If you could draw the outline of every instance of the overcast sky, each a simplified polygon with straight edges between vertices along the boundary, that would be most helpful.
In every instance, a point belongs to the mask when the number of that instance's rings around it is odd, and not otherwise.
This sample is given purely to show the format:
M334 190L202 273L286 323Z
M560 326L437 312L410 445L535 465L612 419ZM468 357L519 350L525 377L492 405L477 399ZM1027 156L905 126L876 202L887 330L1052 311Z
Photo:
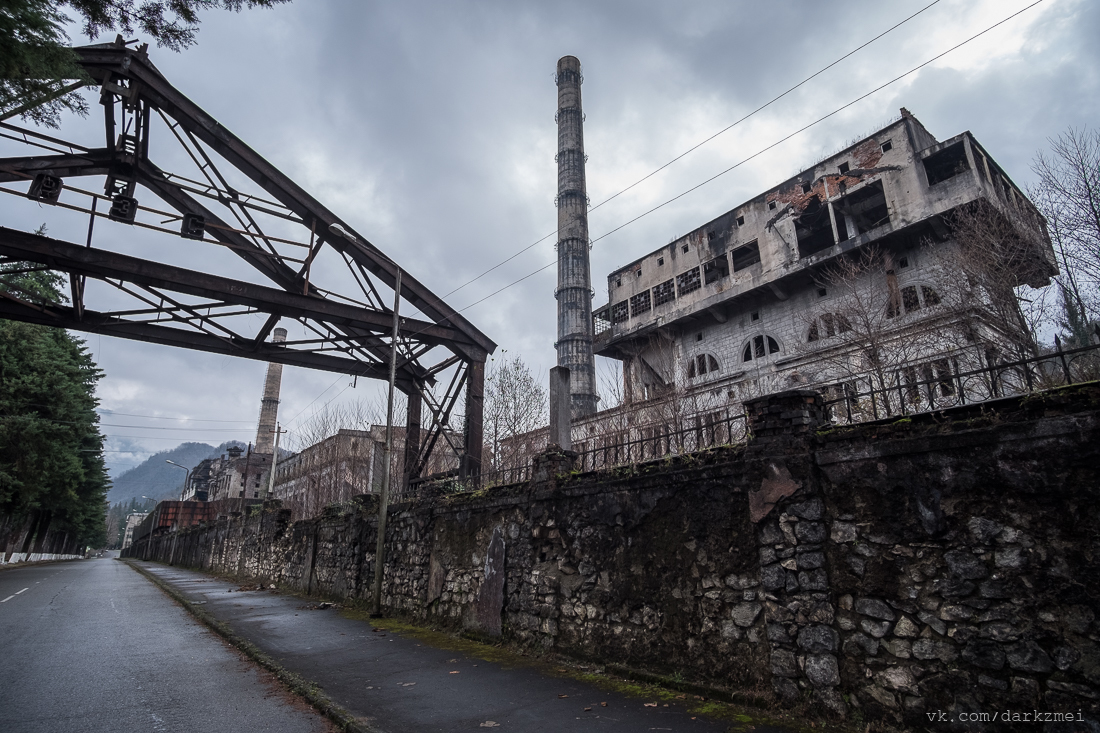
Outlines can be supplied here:
M196 46L179 54L151 48L152 59L173 84L442 297L555 229L556 60L570 53L583 62L588 191L594 206L927 5L929 0L807 2L381 2L312 0L264 11L206 14ZM1032 0L940 0L904 25L590 215L595 306L605 304L606 274L710 220L885 124L905 106L940 140L969 129L1020 186L1031 183L1030 161L1047 140L1069 127L1095 126L1100 108L1100 4L1083 0L1045 0L999 27L691 193L603 239L602 234L731 166L1027 6ZM265 364L91 335L87 343L105 374L99 391L102 407L120 414L104 417L110 460L116 471L184 441L254 440ZM555 267L550 267L463 312L507 353L520 355L543 381L555 359ZM280 419L296 431L322 405L377 399L376 388L328 373L285 368ZM554 261L553 235L507 264L445 299L459 310ZM4 225L32 229L45 220L52 235L80 242L87 223L6 195L0 202ZM101 230L123 251L152 252L118 225ZM99 145L101 122L65 123ZM217 273L225 260L212 255L209 270Z

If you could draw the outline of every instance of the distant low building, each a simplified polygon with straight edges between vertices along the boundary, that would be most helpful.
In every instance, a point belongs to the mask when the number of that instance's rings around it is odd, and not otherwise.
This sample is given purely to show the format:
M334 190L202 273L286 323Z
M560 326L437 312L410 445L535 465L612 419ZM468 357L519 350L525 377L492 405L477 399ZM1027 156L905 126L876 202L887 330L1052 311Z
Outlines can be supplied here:
M122 549L126 549L132 544L133 538L134 530L148 515L148 513L131 513L127 516L126 521Z

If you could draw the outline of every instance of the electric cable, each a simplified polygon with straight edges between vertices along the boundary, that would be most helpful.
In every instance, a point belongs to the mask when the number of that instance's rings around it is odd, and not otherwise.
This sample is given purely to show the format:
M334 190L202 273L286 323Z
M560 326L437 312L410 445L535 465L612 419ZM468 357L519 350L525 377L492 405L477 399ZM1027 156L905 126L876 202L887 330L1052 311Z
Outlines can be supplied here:
M1034 7L1040 4L1045 0L1036 0L1027 6L894 78L776 141L737 163L673 197L593 239L591 243L597 242L711 182L783 143L828 119L887 87L914 73ZM557 264L555 260L516 280L484 297L456 310L456 314L461 313ZM409 335L414 337L421 332L417 332ZM446 323L445 318L440 323Z
M934 1L865 42L763 104L729 125L694 145L628 186L595 205L590 207L589 212L594 211L632 189L673 164L782 99L822 74L908 22L940 2L941 0ZM556 230L527 246L444 295L445 299L502 266L556 234Z

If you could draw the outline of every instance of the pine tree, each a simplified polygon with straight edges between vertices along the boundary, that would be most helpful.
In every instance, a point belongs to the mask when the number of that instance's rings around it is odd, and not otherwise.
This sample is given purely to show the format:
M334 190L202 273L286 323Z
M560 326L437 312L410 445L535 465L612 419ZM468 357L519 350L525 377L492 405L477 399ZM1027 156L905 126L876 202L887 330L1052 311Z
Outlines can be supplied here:
M62 25L72 20L62 10L67 7L77 13L85 35L93 39L103 32L116 31L131 35L137 31L161 46L178 51L195 43L200 12L220 8L237 11L243 8L268 7L289 0L0 0L0 114L19 110L22 116L37 123L58 127L62 111L86 114L87 104L77 91L65 92L67 83L79 80L90 81L78 64Z
M81 341L60 329L18 322L0 321L0 514L20 516L39 509L50 513L51 527L72 532L83 545L100 546L106 541L105 505L108 480L103 457L103 437L99 431L95 387L102 375ZM20 299L46 304L61 302L60 276L24 263L11 263L0 270L0 290Z

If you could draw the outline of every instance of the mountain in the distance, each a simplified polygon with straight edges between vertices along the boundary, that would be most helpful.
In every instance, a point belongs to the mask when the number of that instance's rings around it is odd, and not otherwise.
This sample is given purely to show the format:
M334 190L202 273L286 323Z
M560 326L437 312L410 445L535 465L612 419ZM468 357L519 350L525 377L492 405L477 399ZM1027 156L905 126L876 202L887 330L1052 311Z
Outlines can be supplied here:
M246 446L238 441L230 441L216 448L204 443L190 442L182 444L173 449L156 453L137 466L124 472L112 481L112 486L107 499L113 504L144 496L156 499L178 499L186 476L183 470L165 462L169 460L191 469L204 459L213 457L222 453L231 445Z

